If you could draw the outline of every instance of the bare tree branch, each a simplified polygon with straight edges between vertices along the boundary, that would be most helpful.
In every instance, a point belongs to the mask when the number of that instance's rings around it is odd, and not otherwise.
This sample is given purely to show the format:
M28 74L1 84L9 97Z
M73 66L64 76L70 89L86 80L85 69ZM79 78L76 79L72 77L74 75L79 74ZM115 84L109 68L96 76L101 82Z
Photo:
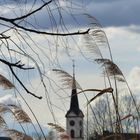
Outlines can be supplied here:
M33 11L27 14L20 17L14 18L10 20L14 21L21 20L30 16L35 13L39 11L46 6L52 2L52 0L50 0L50 1L45 3L40 7Z
M19 78L18 78L13 69L12 66L9 66L10 69L12 73L17 80L25 90L27 93L39 99L43 99L42 98L41 96L34 95L36 94L30 92L24 85Z
M35 69L33 68L26 68L22 67L25 65L23 64L18 64L21 62L19 61L15 63L11 63L2 59L0 59L0 63L1 62L7 65L16 79L25 90L28 94L30 94L35 97L39 99L43 99L42 98L41 96L34 95L36 94L30 92L24 85L15 73L12 67L16 67L24 70Z
M81 31L66 33L56 33L58 32L54 33L52 32L48 32L32 29L28 28L24 28L26 27L20 25L16 23L15 23L13 19L3 18L5 17L0 17L0 21L1 20L8 22L12 24L16 27L24 30L27 31L39 34L50 35L56 36L54 35L63 36L78 35L88 34L90 30L90 28L85 31Z
M53 1L51 0L50 1L44 4L40 7L33 11L27 14L20 17L15 18L11 18L10 20L10 18L0 17L0 20L11 23L12 24L16 27L24 30L27 31L39 34L50 35L66 36L75 35L79 35L88 34L90 30L91 29L88 29L85 31L69 32L67 33L57 33L57 32L55 33L51 32L47 32L34 29L27 28L23 26L19 25L20 24L15 22L15 21L22 20L30 16L39 11L47 5L51 3Z
M58 32L55 33L51 32L47 32L34 29L27 28L18 24L11 20L7 20L7 18L5 21L9 22L14 25L15 25L15 27L22 29L29 32L37 33L38 34L49 35L56 36L54 35L59 36L66 36L75 35L79 35L88 34L90 30L90 28L85 31L70 32L66 33L56 33ZM0 19L1 21L1 16Z
M33 67L27 68L22 67L26 64L20 64L21 61L19 61L15 63L11 63L5 60L1 59L0 58L0 62L1 62L7 65L12 67L16 67L24 70L35 69Z

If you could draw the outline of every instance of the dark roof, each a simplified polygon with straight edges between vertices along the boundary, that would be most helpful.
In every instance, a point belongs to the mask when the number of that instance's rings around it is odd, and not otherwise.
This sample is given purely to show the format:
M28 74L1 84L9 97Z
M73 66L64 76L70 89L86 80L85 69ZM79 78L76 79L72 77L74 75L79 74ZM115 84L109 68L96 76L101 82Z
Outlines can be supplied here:
M82 114L82 116L84 116L81 110L80 111L79 105L77 91L75 81L75 77L73 77L73 83L72 88L71 99L70 104L70 108L67 113L66 116L67 117L70 112L72 112L76 114L77 115L78 115Z
M77 94L77 90L76 89L72 89L71 100L70 106L70 110L77 114L77 116L80 109L79 108L79 104Z

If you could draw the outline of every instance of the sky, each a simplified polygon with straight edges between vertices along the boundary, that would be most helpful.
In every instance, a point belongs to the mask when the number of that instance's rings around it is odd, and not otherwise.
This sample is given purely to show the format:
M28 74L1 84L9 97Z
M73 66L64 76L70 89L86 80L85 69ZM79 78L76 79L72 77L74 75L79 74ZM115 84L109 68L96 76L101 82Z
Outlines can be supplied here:
M71 0L70 2L63 0L59 0L59 5L56 1L51 4L49 8L43 8L42 12L37 13L26 21L22 21L21 25L25 25L30 28L32 25L38 29L49 31L62 31L68 29L69 31L84 30L91 27L91 23L95 23L97 20L102 26L108 38L112 53L114 62L117 64L124 74L133 92L137 95L140 91L140 62L139 64L140 56L140 19L138 14L140 11L139 4L140 6L140 0L76 0L78 1ZM51 72L51 68L61 68L71 74L72 74L72 59L75 59L76 71L76 78L82 87L83 89L88 88L103 88L102 68L88 59L92 57L97 57L92 54L86 53L87 52L79 53L84 50L83 41L83 36L66 37L63 38L39 35L31 33L30 36L34 41L29 40L28 36L23 33L23 35L33 49L33 50L24 42L23 44L18 38L14 31L10 31L6 34L10 34L15 42L38 62L40 69L47 75L44 79L54 112L58 123L65 127L65 119L64 117L66 112L69 107L69 98L71 91L66 89L66 93L57 88L61 86L59 78L55 73ZM48 103L45 99L47 95L46 95L43 87L40 83L39 72L36 70L21 73L17 70L18 75L29 89L34 92L43 97L43 99L41 100L36 99L26 93L18 83L16 80L13 81L17 86L20 91L35 113L41 124L45 126L54 120L50 113ZM31 10L31 7L35 8L42 4L41 0L37 0L34 7L32 3L32 0L25 4L20 1L5 0L0 2L0 16L11 17L19 16ZM1 89L2 94L0 100L0 102L11 102L16 104L16 99L11 101L11 91L6 91ZM20 59L24 63L28 64L28 66L35 66L34 62L23 56L12 54L13 61ZM7 68L1 64L0 72L11 80L13 79ZM79 101L82 109L85 111L86 100L79 94ZM28 115L34 118L23 100L21 100L23 108L30 114ZM101 48L103 55L108 56L106 52L108 52L107 48ZM1 47L5 56L9 59L9 54L5 49ZM47 80L47 76L52 79L53 88L51 87L51 83ZM1 33L7 27L0 26ZM60 17L58 10L62 12L63 21ZM15 91L12 91L12 98L15 98ZM10 42L9 44L15 49L16 47ZM50 10L52 11L52 15L49 15ZM95 17L91 19L88 15ZM65 26L59 26L61 25L65 24ZM54 80L57 84L53 83ZM8 22L6 25L10 25ZM43 66L41 62L43 62Z

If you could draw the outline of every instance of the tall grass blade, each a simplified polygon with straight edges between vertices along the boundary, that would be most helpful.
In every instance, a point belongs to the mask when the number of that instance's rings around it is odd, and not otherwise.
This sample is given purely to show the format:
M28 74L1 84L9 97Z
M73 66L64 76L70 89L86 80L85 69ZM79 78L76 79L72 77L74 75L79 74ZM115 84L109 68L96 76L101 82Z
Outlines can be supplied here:
M31 119L30 118L26 112L21 109L23 108L18 107L14 105L14 107L12 104L12 109L11 110L14 115L15 118L18 122L23 123L31 123Z
M0 73L0 84L3 88L4 86L4 89L11 89L15 87L9 80L2 75Z
M101 92L100 92L95 96L91 99L89 101L87 104L87 105L91 103L93 101L98 97L104 94L105 93L113 93L113 89L112 88L109 88L101 90Z
M0 118L0 129L2 129L5 128L3 129L7 128L7 125L3 117L1 115Z
M72 87L73 79L73 78L70 74L63 70L59 69L52 69L52 71L56 72L59 76L61 79L62 85L67 88L71 88ZM77 81L75 81L77 89L81 89L81 88Z
M5 113L9 111L10 111L8 106L4 105L5 104L0 104L0 113Z
M125 82L125 79L124 79L122 71L120 70L118 66L109 59L95 59L95 60L98 64L102 64L100 65L106 69L102 72L106 74L106 72L108 76L115 76L115 77L118 81Z
M25 134L21 132L14 129L7 129L6 132L13 140L33 140L33 138L32 137Z

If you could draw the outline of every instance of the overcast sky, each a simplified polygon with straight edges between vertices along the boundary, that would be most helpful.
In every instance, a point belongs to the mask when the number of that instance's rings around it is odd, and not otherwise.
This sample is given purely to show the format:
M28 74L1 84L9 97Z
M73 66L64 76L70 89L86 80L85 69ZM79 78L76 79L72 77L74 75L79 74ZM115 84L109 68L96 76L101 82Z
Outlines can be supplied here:
M88 7L89 7L89 11L95 15L100 22L105 26L124 26L135 25L139 25L140 23L140 17L139 19L138 14L140 10L139 8L140 2L139 0L98 0L93 0L92 5L89 4Z
M59 17L59 16L58 9L53 5L56 4L58 8L59 7L61 6L63 8L59 10L61 10L64 21L64 22L67 26L69 24L71 27L73 24L76 25L74 20L72 16L76 16L75 17L79 23L80 24L84 26L87 21L86 22L84 18L83 20L83 15L79 17L79 13L80 14L88 13L97 18L104 27L115 26L122 26L139 25L140 23L140 17L139 19L138 14L140 11L140 7L139 9L140 1L138 0L92 0L85 1L77 0L76 2L73 0L69 2L64 1L66 0L60 0L60 2L58 5L57 1L53 2L50 7L53 9L53 14L58 23ZM16 14L20 14L25 12L22 9L26 8L26 12L30 10L33 4L33 0L27 1L27 2L26 7L22 0L20 1L15 1L7 0L5 6L5 1L1 1L1 14L5 12L5 15L9 15L11 17L13 13L9 12L11 7L15 10ZM50 22L48 19L49 18L45 8L40 12L34 15L39 19L40 23L39 24L40 26L45 27L45 26L49 28ZM43 3L39 0L35 2L37 3L34 7L40 6ZM85 7L82 9L78 9L79 5L82 5L83 3ZM70 9L72 7L67 7L71 5L70 4L74 7L71 11ZM71 12L75 15L70 15L72 14L69 12ZM18 5L18 7L16 6L14 5Z
M128 80L132 89L135 93L139 93L140 91L140 72L140 19L139 15L140 11L140 0L84 0L76 0L78 1L72 0L70 3L64 0L60 0L60 4L55 7L53 2L51 5L51 9L56 22L50 20L48 12L48 9L44 8L42 12L39 12L27 20L31 23L31 24L26 23L28 28L32 24L39 28L45 30L49 30L55 27L55 24L61 23L60 16L58 12L58 7L63 7L61 9L64 23L70 31L77 29L84 29L91 26L91 23L96 22L88 18L85 14L89 14L97 19L103 27L104 31L105 31L109 41L113 56L114 61L121 69ZM56 56L54 49L56 52L54 45L55 43L59 43L60 40L56 38L38 36L35 34L31 34L31 37L35 40L37 44L41 46L43 51L47 54L49 58L47 58L43 55L40 56L47 67L45 70L46 74L54 65L57 69L58 61L54 58L58 57L61 64L62 68L72 74L72 62L71 58L67 52L67 50L64 51L64 45L66 48L67 44L70 48L71 54L76 61L76 76L79 82L83 88L90 88L94 87L103 88L103 80L101 76L102 71L98 65L86 61L82 56L77 53L75 48L75 44L80 44L83 37L74 37L75 41L65 41L59 46L58 44L58 53ZM5 0L0 2L0 16L11 17L19 16L24 13L30 10L32 5L32 1L27 1L30 2L25 5L20 1L13 1L7 0L5 5ZM46 125L47 123L52 121L52 117L49 116L47 104L45 100L39 101L24 93L26 99L29 103L42 124ZM31 82L34 88L29 86L32 90L45 97L43 93L42 86L40 86L39 75L37 75L35 71L26 73L19 75L27 85ZM57 108L54 109L57 118L61 123L65 124L65 108L63 108L63 101L67 106L66 110L69 105L69 99L60 100L56 94L51 95L52 104L53 104L59 107L60 104L61 111ZM8 72L6 73L6 68L1 68L0 70L2 74L8 76ZM80 97L80 102L83 109L86 102ZM34 57L38 56L31 52L33 51L26 46L28 51ZM33 7L36 8L43 3L38 0L36 5ZM15 36L11 33L14 40L22 46ZM34 51L42 53L39 49L34 47ZM48 45L52 45L49 50L44 48ZM27 60L23 58L19 57L23 62L27 62ZM35 45L30 40L28 43L33 46ZM78 5L82 6L83 3L84 5L81 10ZM55 64L53 65L49 63L50 60ZM3 26L1 24L0 29L3 30ZM52 91L48 86L48 92ZM28 78L32 79L27 82L26 81ZM11 13L11 7L14 12ZM27 35L23 36L27 39ZM43 113L45 109L47 113ZM62 27L57 26L62 30ZM10 100L8 95L7 100ZM16 6L17 2L18 2L18 7ZM6 99L5 97L4 100L6 103ZM28 111L27 107L24 108ZM70 7L68 10L68 5ZM54 38L56 42L53 41ZM52 43L47 43L50 41ZM8 52L3 52L6 54ZM32 65L32 62L29 63ZM47 38L47 42L45 39ZM49 54L51 51L51 55ZM73 9L70 8L73 7Z

